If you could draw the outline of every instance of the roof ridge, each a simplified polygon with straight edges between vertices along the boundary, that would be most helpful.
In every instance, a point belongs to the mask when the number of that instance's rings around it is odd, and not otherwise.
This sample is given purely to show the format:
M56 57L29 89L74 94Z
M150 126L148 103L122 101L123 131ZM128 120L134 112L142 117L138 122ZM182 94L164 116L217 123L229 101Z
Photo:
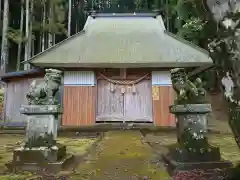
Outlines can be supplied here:
M159 14L155 13L138 13L135 12L131 13L96 13L89 15L94 18L105 17L155 17Z

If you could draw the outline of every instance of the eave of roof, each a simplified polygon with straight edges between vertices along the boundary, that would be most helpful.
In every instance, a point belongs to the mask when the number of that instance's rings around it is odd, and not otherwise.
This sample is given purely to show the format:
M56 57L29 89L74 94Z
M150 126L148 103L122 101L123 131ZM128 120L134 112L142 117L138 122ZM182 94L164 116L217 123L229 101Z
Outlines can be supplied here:
M5 82L12 78L18 77L22 77L30 75L40 74L44 73L44 70L40 68L36 68L28 70L24 71L20 71L12 72L7 73L0 77L0 80L4 82Z
M169 36L170 36L179 41L189 46L190 46L195 49L202 52L203 53L209 56L209 52L206 50L196 45L191 42L184 39L166 30L165 29L164 33Z
M52 46L49 48L39 53L34 56L33 56L27 60L20 62L24 64L28 63L34 66L35 65L31 63L32 60L41 56L55 49L63 44L64 44L70 40L76 38L76 37L85 33L85 30L83 30L69 37L58 43L53 46Z
M198 67L202 66L207 67L212 66L212 64L207 62L206 63L202 63L190 62L182 63L178 64L173 62L174 63L158 63L150 62L152 63L146 62L148 63L111 63L113 64L107 63L98 63L100 64L93 63L95 64L88 63L84 64L76 63L48 63L34 64L38 67L55 68L63 68L61 67L70 68L74 68L72 67L79 68L157 68L155 67L162 68L175 68L180 67L184 68L193 67Z

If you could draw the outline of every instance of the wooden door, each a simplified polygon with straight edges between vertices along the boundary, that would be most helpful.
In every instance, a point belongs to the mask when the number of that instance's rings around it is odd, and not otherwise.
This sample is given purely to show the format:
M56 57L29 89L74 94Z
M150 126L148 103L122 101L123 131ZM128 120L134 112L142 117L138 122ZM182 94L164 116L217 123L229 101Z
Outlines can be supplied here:
M145 122L152 122L152 107L151 82L150 80L144 80L135 85L136 89L136 92L134 93L131 86L128 86L124 95L124 115L125 121Z
M97 114L96 121L123 121L124 110L123 107L124 107L123 103L124 97L122 93L121 95L121 91L120 88L115 88L117 89L113 92L111 92L110 88L110 84L108 81L104 80L98 80L98 85L97 90L98 88L97 95Z

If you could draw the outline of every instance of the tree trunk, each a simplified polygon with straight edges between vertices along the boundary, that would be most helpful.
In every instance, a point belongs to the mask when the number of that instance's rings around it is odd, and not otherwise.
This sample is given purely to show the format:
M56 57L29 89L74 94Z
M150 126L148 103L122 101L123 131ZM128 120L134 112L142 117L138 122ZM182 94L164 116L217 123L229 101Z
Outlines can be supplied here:
M9 2L8 0L4 0L4 5L3 20L2 37L1 54L1 71L4 73L6 73L7 69L8 61L8 40L7 36L8 32L8 25L9 21L8 17L9 13Z
M169 25L170 27L169 22L169 2L170 1L166 0L166 17L167 29L169 32Z
M56 41L56 36L57 35L53 34L52 39L52 44L55 45Z
M75 34L78 33L78 19L76 17L75 26Z
M0 0L0 24L1 22L0 27L2 28L2 21L1 21L2 15L1 17L2 9L2 0Z
M48 35L48 48L50 48L53 44L52 30L51 26L52 28L52 23L55 23L51 20L53 20L53 5L51 1L50 0L49 13L49 23L50 27Z
M36 40L32 39L31 48L31 56L32 58L35 54L35 41Z
M43 11L43 20L42 25L43 23L43 29L45 27L46 21L46 1L44 0ZM43 52L45 49L45 29L42 33L42 46L41 51Z
M21 37L22 39L23 37L23 26L24 10L24 0L21 0L21 12L20 25L20 29ZM22 40L21 38L21 42L19 42L18 47L17 62L16 70L19 71L20 69L21 56L22 46Z
M69 4L67 5L69 5L68 10L68 37L72 36L71 35L71 21L72 7L72 0L69 0Z
M29 32L28 39L28 49L29 47L28 52L28 58L30 58L32 53L32 27L33 17L34 19L33 14L33 8L34 2L35 1L31 0L30 3L29 19L29 30L28 34ZM28 68L30 69L30 65Z
M24 59L26 62L29 58L29 37L30 39L29 34L29 0L26 0L26 16L25 14L26 19L25 22L26 20L25 24L26 22L25 27L25 35L27 42L26 40L25 47L25 54ZM24 70L30 69L29 68L29 64L27 63L25 64L24 65Z

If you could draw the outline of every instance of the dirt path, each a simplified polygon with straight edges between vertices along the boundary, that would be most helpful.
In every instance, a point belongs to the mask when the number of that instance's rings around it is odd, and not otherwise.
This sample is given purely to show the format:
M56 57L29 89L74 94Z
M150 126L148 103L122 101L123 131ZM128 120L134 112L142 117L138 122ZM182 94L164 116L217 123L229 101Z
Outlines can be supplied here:
M165 169L156 167L155 165L150 162L153 157L152 149L146 144L141 141L141 133L137 131L119 131L117 132L107 132L103 140L99 144L95 152L89 155L86 161L80 164L76 170L76 174L70 179L79 180L83 179L96 180L138 180L142 179L147 180L165 180L170 179Z

